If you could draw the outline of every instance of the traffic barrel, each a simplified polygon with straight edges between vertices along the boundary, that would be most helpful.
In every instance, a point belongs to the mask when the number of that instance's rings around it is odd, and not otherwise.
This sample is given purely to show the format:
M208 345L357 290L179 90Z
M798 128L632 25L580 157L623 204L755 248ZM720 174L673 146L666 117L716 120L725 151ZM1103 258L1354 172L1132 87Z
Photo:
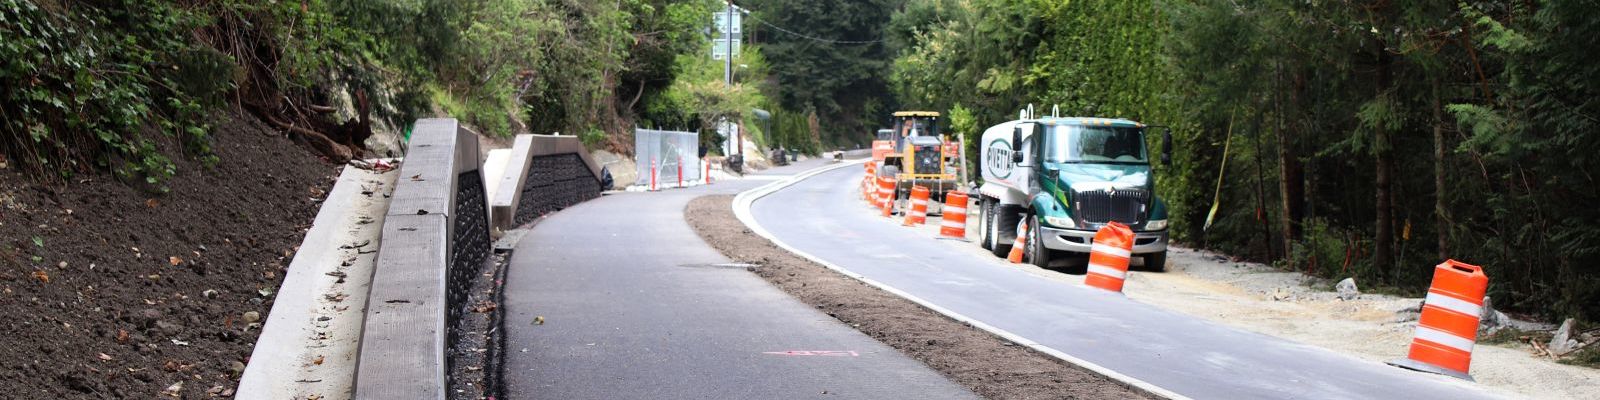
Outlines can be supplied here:
M908 226L923 225L926 221L928 203L930 196L930 190L926 187L918 185L912 187L910 195L910 211L905 215L904 225Z
M1471 381L1469 367L1482 312L1482 304L1489 280L1480 267L1453 260L1448 260L1435 267L1433 279L1424 304L1407 358L1389 361L1389 364L1403 368L1449 376Z
M892 217L894 205L896 198L896 179L893 177L883 177L879 179L878 195L883 217Z
M951 239L965 240L966 236L965 230L967 213L966 209L968 201L967 195L962 192L951 192L946 195L946 201L943 210L940 233L940 238Z
M876 196L875 177L876 177L874 165L873 163L865 163L865 174L861 182L863 198L868 201L869 204L876 205L877 203Z
M1130 261L1133 234L1129 226L1113 221L1100 229L1093 239L1086 277L1084 283L1088 286L1116 292L1122 292Z
M1024 250L1026 243L1026 239L1029 227L1025 218L1018 224L1017 234L1011 249L1008 255L1008 261L1015 264L1019 264L1023 262Z

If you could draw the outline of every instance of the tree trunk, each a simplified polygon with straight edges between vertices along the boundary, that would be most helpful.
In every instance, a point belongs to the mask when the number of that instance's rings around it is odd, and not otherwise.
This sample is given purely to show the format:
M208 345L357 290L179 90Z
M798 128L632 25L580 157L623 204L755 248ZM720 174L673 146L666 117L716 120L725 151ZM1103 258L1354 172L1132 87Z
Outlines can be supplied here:
M1446 168L1444 134L1444 124L1440 93L1439 81L1436 77L1432 82L1432 100L1434 124L1433 128L1435 189L1435 213L1438 257L1441 261L1449 258L1449 234L1450 230L1447 203Z
M1282 101L1282 89L1280 88L1275 96L1276 120L1275 126L1278 133L1278 159L1280 167L1280 175L1279 186L1282 210L1281 215L1281 236L1286 254L1290 252L1294 242L1301 236L1302 207L1304 190L1303 167L1296 150L1297 134L1287 130L1284 121L1285 108ZM1278 82L1282 82L1281 68L1278 75Z
M1374 127L1374 139L1373 148L1375 157L1376 181L1376 202L1375 206L1376 222L1376 232L1374 240L1374 266L1380 275L1381 280L1387 282L1393 275L1393 248L1394 234L1393 230L1392 183L1393 160L1391 152L1391 141L1387 121L1377 121ZM1378 47L1376 94L1379 99L1387 95L1390 87L1392 59L1381 40Z
M1257 219L1261 226L1262 243L1266 248L1267 262L1277 261L1277 253L1274 249L1275 245L1271 228L1271 217L1266 204L1264 184L1264 172L1263 159L1265 155L1262 149L1261 142L1263 115L1259 112L1254 119L1251 133L1254 150L1253 158L1256 164L1256 183Z

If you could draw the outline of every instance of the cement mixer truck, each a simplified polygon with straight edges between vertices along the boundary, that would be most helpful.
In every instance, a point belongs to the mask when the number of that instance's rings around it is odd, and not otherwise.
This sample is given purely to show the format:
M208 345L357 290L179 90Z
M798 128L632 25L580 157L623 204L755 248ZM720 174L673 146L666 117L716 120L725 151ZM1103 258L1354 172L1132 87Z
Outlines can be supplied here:
M1132 252L1148 270L1164 271L1168 239L1168 213L1165 203L1156 195L1153 165L1146 144L1157 131L1162 134L1162 164L1171 164L1171 130L1122 119L1061 117L1056 115L1035 119L1030 109L1021 111L1018 119L986 129L980 143L980 168L984 184L978 189L981 214L981 246L1004 258L1016 238L1019 222L1026 220L1029 228L1024 249L1025 262L1048 268L1053 260L1073 257L1086 258L1097 230L1113 220L1130 226L1135 234Z

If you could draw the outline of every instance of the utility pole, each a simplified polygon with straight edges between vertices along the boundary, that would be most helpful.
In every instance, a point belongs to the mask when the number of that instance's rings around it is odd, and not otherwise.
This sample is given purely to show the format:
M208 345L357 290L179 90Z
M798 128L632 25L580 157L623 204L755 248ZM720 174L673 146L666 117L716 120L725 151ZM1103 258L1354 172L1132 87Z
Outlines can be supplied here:
M727 15L726 22L727 26L725 27L724 34L727 45L725 57L725 84L731 87L732 81L732 58L735 51L733 47L734 21L734 5L732 0L727 0Z

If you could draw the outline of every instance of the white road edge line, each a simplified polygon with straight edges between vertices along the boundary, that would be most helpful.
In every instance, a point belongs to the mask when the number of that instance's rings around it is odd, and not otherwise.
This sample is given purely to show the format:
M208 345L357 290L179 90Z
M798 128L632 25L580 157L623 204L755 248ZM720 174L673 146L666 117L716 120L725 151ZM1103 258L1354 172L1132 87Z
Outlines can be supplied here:
M733 210L737 218L756 234L769 240L783 249L842 274L915 303L953 319L964 323L1101 375L1135 389L1154 396L1175 400L1190 400L1190 398L1133 377L1122 374L1092 362L1075 357L1058 350L1030 340L1017 334L990 325L945 308L883 283L871 279L793 247L777 238L757 223L751 210L754 201L819 174L842 168L863 164L867 160L857 160L810 170L787 179L781 180L742 192L736 196L732 204Z

